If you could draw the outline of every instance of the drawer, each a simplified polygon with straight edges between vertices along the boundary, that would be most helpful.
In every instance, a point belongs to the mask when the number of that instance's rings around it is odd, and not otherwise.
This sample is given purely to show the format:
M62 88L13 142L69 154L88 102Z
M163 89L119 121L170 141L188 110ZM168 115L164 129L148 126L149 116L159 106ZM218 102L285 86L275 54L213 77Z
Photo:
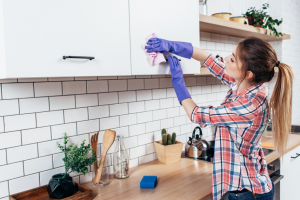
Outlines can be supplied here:
M120 0L110 1L106 0L44 0L3 0L0 6L0 10L3 17L1 20L0 25L3 32L0 36L0 42L4 47L1 52L0 58L3 58L1 69L1 78L30 77L57 77L80 76L100 76L123 75L131 75L130 58L129 13L128 8L128 1ZM63 59L63 56L90 56L95 58L93 60L85 59Z

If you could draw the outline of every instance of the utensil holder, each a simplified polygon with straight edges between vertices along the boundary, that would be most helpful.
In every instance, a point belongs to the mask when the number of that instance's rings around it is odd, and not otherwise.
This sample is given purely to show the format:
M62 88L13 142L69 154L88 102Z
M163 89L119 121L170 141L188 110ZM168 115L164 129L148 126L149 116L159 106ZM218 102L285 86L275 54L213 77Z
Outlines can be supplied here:
M104 164L102 173L99 184L97 185L95 185L93 184L94 187L104 187L108 185L109 183L109 167L110 155L106 154L106 157L104 161ZM97 172L95 169L94 169L92 173L92 179L93 181ZM101 161L101 157L98 157L97 160L98 164L97 162L98 169L99 168L100 162Z

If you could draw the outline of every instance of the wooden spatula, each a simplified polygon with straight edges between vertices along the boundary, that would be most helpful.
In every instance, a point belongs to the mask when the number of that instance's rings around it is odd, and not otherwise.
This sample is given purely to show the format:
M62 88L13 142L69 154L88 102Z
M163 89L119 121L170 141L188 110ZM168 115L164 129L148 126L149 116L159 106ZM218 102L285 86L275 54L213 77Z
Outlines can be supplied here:
M91 138L90 142L92 150L95 152L95 161L97 161L97 148L98 140L99 130L98 132L91 136ZM98 165L96 162L94 165L94 171L96 172L98 169Z
M99 185L103 169L104 163L106 156L107 152L113 143L115 139L116 133L115 131L108 129L106 130L105 131L103 137L103 151L101 159L98 170L96 171L95 172L95 176L93 180L93 184L95 185Z

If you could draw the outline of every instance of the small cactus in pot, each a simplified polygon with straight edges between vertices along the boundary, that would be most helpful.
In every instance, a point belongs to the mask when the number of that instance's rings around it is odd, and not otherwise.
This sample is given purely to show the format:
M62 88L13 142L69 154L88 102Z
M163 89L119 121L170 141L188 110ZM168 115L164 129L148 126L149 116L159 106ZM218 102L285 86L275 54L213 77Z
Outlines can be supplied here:
M166 130L164 127L161 132L162 136L162 144L165 145L170 145L175 144L176 140L176 134L177 133L173 132L171 137L171 134L167 134Z

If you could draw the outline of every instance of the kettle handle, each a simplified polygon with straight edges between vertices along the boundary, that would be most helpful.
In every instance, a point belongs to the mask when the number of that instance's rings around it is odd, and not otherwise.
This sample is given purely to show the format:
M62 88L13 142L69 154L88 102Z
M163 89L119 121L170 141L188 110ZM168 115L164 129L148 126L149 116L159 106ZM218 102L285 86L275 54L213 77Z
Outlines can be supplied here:
M195 138L195 133L198 128L200 132L200 138L201 138L203 134L202 133L202 129L198 126L196 127L195 127L193 131L192 138Z

